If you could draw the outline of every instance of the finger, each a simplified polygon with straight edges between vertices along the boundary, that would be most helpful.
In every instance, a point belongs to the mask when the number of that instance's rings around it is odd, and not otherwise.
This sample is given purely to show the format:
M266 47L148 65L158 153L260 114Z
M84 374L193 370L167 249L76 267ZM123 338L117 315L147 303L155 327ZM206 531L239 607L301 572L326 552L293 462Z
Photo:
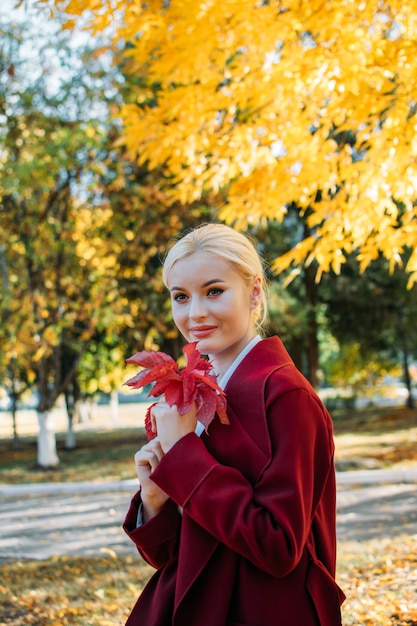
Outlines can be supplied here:
M155 415L152 412L151 417L151 424L152 432L156 434L157 434L157 427Z
M179 417L178 409L176 405L170 405L165 401L160 401L153 406L150 415L152 427L154 432L157 432L158 428L157 428L159 421L167 419L173 417Z
M160 442L160 440L157 436L145 444L143 446L139 451L138 454L142 451L147 452L152 452L158 456L159 457L163 455L163 453Z
M157 415L162 411L163 412L167 410L169 411L173 406L176 407L176 405L170 405L166 400L162 399L159 400L159 401L152 406L151 412L155 412L156 416Z
M151 471L155 469L159 462L158 458L154 452L141 449L140 451L135 454L135 463L137 467L149 466Z
M159 462L164 455L164 453L160 443L160 441L157 437L152 440L146 446L147 450L151 451L157 458Z
M163 399L161 399L151 407L150 415L151 427L153 432L157 434L158 431L157 426L158 419L168 411L169 411L173 408Z

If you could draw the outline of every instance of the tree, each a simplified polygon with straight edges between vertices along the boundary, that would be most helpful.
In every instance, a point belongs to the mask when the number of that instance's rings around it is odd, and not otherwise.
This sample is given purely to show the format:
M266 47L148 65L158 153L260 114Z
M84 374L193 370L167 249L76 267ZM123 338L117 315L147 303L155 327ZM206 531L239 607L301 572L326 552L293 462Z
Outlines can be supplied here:
M307 226L308 234L274 264L277 271L317 262L317 280L330 269L338 273L349 254L356 254L363 272L381 253L389 262L390 270L403 263L409 275L409 287L417 280L417 175L416 154L417 70L414 62L417 21L413 0L354 2L350 0L271 1L263 2L224 0L138 3L115 0L99 3L94 0L42 0L43 5L62 11L66 24L81 23L95 32L109 31L116 42L123 43L134 75L150 77L149 89L138 88L136 102L126 104L122 110L126 142L132 156L152 168L163 167L176 183L172 196L183 203L198 200L207 190L227 193L227 202L219 207L219 217L242 228L266 219L285 220L289 203L295 203Z
M291 282L285 286L285 273L278 277L270 270L275 258L280 256L298 241L305 231L306 226L294 206L289 206L287 218L284 223L269 222L263 227L250 229L249 234L254 236L260 253L264 260L268 278L270 282L270 291L268 300L269 320L267 332L271 334L278 334L284 341L296 365L305 375L314 387L319 387L319 362L318 335L319 325L318 316L320 304L318 294L318 286L314 280L314 265L300 269L299 280Z
M120 296L131 314L132 324L124 328L121 334L116 338L118 347L122 336L126 357L139 350L159 349L168 352L177 358L181 355L183 342L172 322L171 309L168 295L162 283L162 259L172 239L203 222L212 220L216 215L213 194L207 193L198 201L187 203L174 202L175 185L171 176L167 176L162 167L150 169L145 165L140 165L130 158L126 146L126 138L116 125L109 135L109 152L97 183L100 187L102 196L107 198L113 216L107 223L107 231L101 235L112 242L112 248L116 255L118 270L116 274ZM136 76L132 70L130 59L118 51L113 51L114 63L121 78L119 86L118 97L126 103L136 100L138 90L150 90L147 76Z
M367 362L371 362L377 354L382 369L401 362L404 381L408 390L407 406L412 408L414 403L410 370L412 355L417 356L417 284L412 289L406 290L407 278L403 272L397 269L391 276L387 277L386 261L380 259L369 268L365 276L360 276L357 265L351 258L343 268L340 277L326 276L321 285L320 298L326 309L326 316L329 330L342 347L346 347L351 355L355 352L356 364L361 360L364 370ZM357 367L357 375L361 368Z
M150 172L125 158L117 122L110 124L106 115L117 99L113 84L120 79L126 99L130 88L117 65L109 72L88 50L69 47L68 34L49 41L43 36L35 71L28 71L29 60L23 58L33 35L23 26L3 26L1 56L5 67L13 67L3 84L0 96L2 118L3 160L0 164L0 233L2 278L8 285L0 296L1 329L0 367L21 384L27 375L37 392L39 426L38 464L45 467L58 464L51 410L61 393L65 396L68 415L67 448L76 446L72 424L77 402L83 395L118 389L123 379L123 359L144 347L167 349L177 356L181 351L181 341L170 325L168 299L160 279L160 257L173 235L200 222L202 214L210 212L209 200L191 205L179 205L167 200L170 183L159 171ZM49 64L52 48L55 56L65 67L56 85L56 71ZM39 42L33 42L29 49L39 49Z
M181 232L196 226L213 215L209 197L198 203L188 204L172 203L170 196L172 185L158 169L151 172L128 159L119 140L118 148L107 161L100 184L112 210L112 217L107 224L107 231L101 235L112 243L118 268L116 275L120 297L130 314L132 323L122 330L122 336L127 356L141 349L158 349L169 352L177 357L182 353L182 343L172 323L169 298L161 278L162 258L171 240ZM120 335L116 338L120 346Z
M84 58L85 66L80 68L80 58L72 54L67 35L51 44L44 40L32 72L23 51L28 49L30 34L23 26L13 25L2 29L1 62L9 70L1 85L0 102L2 149L0 165L0 242L8 275L8 290L0 295L2 366L11 370L17 362L19 370L24 369L37 391L39 428L38 447L38 464L44 468L58 464L51 410L59 397L74 380L81 359L96 332L110 332L125 321L126 314L120 302L113 268L116 258L107 239L101 236L111 212L99 194L91 192L90 186L101 167L98 157L106 131L93 99L100 94L90 86L91 77L86 70L89 56ZM62 70L56 83L56 75L54 62Z

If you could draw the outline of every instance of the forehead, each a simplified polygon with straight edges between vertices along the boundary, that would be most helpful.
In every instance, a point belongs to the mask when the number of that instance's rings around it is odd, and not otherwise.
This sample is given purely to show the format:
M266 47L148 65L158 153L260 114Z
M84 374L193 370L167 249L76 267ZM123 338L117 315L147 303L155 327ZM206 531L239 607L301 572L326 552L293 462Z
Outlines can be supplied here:
M198 251L175 262L167 276L169 288L176 286L186 286L185 283L199 283L203 284L210 280L232 280L241 278L239 273L232 263L222 258L210 253Z

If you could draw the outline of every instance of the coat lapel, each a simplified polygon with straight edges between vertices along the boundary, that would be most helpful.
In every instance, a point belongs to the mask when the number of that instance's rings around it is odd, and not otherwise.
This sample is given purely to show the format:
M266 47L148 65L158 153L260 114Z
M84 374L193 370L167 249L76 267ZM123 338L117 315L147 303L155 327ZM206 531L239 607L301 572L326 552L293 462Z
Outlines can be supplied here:
M271 373L286 366L293 365L291 358L278 337L272 337L257 343L239 366L227 385L225 390L231 412L235 414L245 432L252 442L257 446L261 453L269 458L271 453L270 440L266 416L265 397L265 386L268 378Z

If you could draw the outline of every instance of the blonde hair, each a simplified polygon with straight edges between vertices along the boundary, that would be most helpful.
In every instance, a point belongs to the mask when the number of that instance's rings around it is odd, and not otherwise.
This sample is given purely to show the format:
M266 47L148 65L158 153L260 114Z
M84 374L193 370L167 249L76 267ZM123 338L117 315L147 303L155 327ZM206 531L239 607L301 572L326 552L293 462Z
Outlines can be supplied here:
M247 284L251 285L254 279L259 276L261 280L261 296L259 304L253 312L253 322L259 331L263 328L267 318L267 286L263 263L253 243L248 237L228 226L218 223L210 223L198 227L188 233L178 240L168 251L164 259L162 277L164 284L168 288L168 275L174 264L198 251L205 252L231 263Z

